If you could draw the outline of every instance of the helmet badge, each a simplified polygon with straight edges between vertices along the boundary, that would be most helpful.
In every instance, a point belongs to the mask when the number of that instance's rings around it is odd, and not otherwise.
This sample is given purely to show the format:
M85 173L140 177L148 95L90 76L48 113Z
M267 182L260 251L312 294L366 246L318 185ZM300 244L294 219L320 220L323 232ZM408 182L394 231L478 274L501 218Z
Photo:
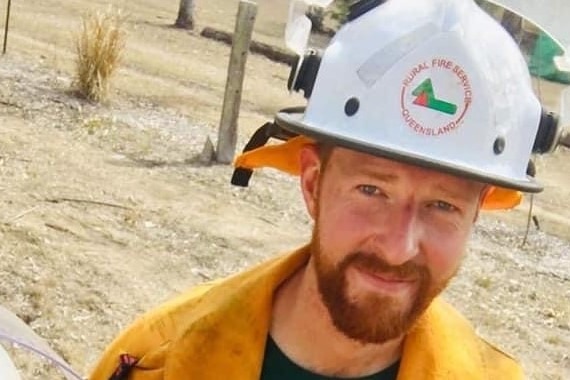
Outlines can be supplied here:
M409 71L402 82L401 99L401 114L407 126L417 133L426 136L440 136L456 130L462 123L472 101L472 94L471 81L465 70L458 64L449 59L435 58L430 61L423 62L416 65ZM440 89L446 89L440 94Z

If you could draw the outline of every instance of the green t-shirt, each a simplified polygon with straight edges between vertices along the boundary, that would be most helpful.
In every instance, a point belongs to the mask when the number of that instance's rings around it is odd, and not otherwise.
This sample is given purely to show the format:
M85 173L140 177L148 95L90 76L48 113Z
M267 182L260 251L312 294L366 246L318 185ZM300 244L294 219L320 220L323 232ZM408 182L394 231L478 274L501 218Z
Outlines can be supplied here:
M301 367L288 358L281 350L270 336L268 335L260 380L326 380L339 379L313 373ZM399 367L399 361L389 367L375 374L367 376L348 379L352 380L396 380Z

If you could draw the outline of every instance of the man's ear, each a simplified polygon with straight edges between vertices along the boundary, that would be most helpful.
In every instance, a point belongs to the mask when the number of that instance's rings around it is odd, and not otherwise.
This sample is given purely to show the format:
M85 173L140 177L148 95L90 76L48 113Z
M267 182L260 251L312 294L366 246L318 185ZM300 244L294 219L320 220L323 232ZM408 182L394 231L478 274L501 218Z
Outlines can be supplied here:
M309 145L305 145L301 150L300 155L300 183L303 196L306 206L308 212L313 219L316 219L317 202L321 168L321 165L318 148L314 143Z

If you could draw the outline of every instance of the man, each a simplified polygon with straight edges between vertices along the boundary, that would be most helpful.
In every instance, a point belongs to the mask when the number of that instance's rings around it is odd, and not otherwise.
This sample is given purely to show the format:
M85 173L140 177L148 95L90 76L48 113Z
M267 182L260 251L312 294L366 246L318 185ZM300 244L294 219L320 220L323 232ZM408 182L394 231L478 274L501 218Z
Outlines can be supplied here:
M458 269L479 209L512 207L520 198L518 191L540 192L540 186L526 174L530 154L537 142L548 121L532 91L526 65L509 35L470 0L391 0L385 3L365 1L354 7L348 24L339 31L321 58L296 71L291 87L303 88L309 99L306 110L290 109L277 114L276 123L290 139L287 143L253 149L237 159L237 166L248 169L270 165L300 176L301 193L315 226L310 244L233 277L201 286L140 318L108 348L90 379L280 379L522 379L518 363L477 336L468 322L438 296Z

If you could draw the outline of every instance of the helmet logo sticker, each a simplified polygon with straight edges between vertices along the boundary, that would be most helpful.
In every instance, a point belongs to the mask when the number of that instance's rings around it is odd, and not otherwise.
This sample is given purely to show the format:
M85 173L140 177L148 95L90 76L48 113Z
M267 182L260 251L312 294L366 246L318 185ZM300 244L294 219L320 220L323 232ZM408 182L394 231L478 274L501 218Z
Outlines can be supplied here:
M472 101L472 91L470 78L464 69L458 64L449 59L435 58L430 61L423 62L416 65L410 70L402 82L401 99L401 114L407 126L417 133L426 136L440 136L456 130L461 124Z
M436 98L433 88L431 78L428 78L421 83L418 87L411 92L416 98L413 102L414 104L422 106L438 111L452 115L456 113L457 109L457 105Z

